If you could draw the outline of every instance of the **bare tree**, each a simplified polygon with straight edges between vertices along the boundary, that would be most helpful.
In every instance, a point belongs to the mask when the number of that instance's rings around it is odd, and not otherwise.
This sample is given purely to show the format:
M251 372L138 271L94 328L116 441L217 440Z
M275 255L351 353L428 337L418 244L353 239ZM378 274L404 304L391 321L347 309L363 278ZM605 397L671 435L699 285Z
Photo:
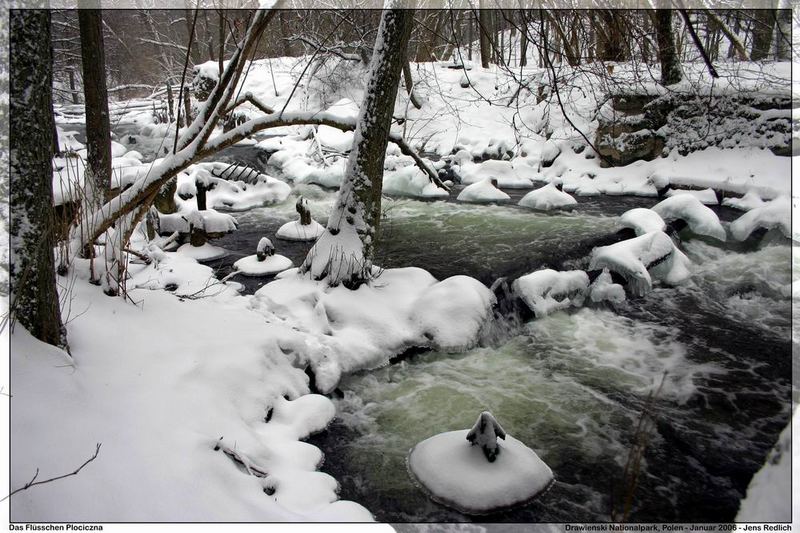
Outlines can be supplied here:
M370 68L370 73L358 119L351 153L348 162L347 169L325 232L310 251L301 268L302 272L308 272L316 279L326 279L330 285L342 284L350 288L356 288L372 277L371 261L380 221L383 166L404 55L404 45L410 35L413 10L389 9L384 11L377 37Z

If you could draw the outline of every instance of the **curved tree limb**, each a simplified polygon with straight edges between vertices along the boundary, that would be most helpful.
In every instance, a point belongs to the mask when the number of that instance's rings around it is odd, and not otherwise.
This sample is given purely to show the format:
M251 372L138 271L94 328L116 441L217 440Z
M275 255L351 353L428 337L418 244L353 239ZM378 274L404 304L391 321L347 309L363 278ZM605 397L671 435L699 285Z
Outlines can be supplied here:
M101 447L101 443L97 443L95 453L76 469L69 473L43 480L36 481L40 470L37 468L33 478L23 486L16 489L0 500L0 502L4 501L17 493L28 489L34 486L48 483L78 474L84 467L97 458Z

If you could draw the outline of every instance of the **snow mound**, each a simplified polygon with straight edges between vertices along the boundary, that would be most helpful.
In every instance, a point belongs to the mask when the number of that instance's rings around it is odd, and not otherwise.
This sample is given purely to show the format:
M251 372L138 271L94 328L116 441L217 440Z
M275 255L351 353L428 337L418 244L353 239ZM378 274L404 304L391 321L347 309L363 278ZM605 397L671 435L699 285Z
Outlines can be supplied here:
M434 500L467 514L485 514L531 500L549 487L554 478L552 471L538 456L534 451L508 434L503 441L497 443L500 452L493 462L488 462L480 446L472 446L467 441L468 429L438 434L419 443L411 451L408 458L408 467L412 476Z
M681 194L666 199L655 205L652 210L659 214L666 223L679 219L684 220L693 232L699 235L705 235L722 241L726 241L726 233L717 216L711 209L704 205L693 195Z
M623 213L619 220L620 226L633 229L638 236L655 231L666 231L666 224L659 214L651 209L643 208L634 208Z
M620 285L612 282L612 278L608 269L604 269L603 271L590 286L588 293L592 302L597 303L604 301L608 301L612 303L620 303L626 300L625 289Z
M349 151L352 147L353 137L354 133L351 131L345 131L325 125L318 126L316 134L317 139L321 145L335 151L343 153Z
M516 170L520 169L526 174L530 174L532 171L526 171L521 165L515 166L511 161L489 160L479 163L473 163L467 160L454 169L460 178L463 184L467 185L477 183L487 179L493 178L497 180L499 187L506 188L531 188L533 185L533 180L527 176L522 175Z
M577 201L568 193L558 190L554 182L528 193L519 201L519 206L540 210L548 210L565 207L577 204Z
M188 174L178 174L178 190L181 194L192 196L196 193L195 183L198 179L203 181L208 189L206 196L207 207L215 209L222 209L234 211L241 211L270 204L284 202L291 192L291 188L287 183L252 169L244 167L232 167L228 163L215 162L211 163L201 163L188 169Z
M299 220L289 222L281 226L276 233L276 238L293 241L314 241L325 231L325 227L312 219L310 225L302 225Z
M785 196L781 196L759 207L754 208L749 211L730 224L731 235L738 241L745 241L753 231L759 228L769 229L778 228L787 238L791 238L791 217L792 209L789 197Z
M748 211L764 205L764 201L753 189L744 194L741 198L727 198L723 199L722 205L745 211Z
M277 273L291 268L293 264L289 258L278 254L268 256L262 261L258 261L257 255L247 256L238 260L234 264L234 269L240 271L243 275L252 276L265 276Z
M283 273L256 292L252 305L272 321L288 323L307 335L303 343L287 338L282 341L284 350L294 355L297 365L310 365L315 375L317 388L326 394L335 388L342 373L382 366L393 356L413 346L459 351L476 346L485 323L492 317L491 308L495 300L491 291L475 279L464 276L455 276L440 282L425 270L411 267L379 271L375 268L377 278L353 291L342 286L329 287L325 281L316 281L294 269Z
M431 182L430 178L425 174L417 166L407 166L396 170L384 172L382 194L426 198L445 198L449 197L449 192L442 188Z
M190 233L191 228L203 230L207 233L229 233L237 230L237 223L235 218L229 214L221 213L211 209L201 211L189 209L172 214L163 214L159 213L159 231L163 234L169 234L176 231L180 233Z
M670 189L666 193L667 198L680 195L690 195L695 197L702 203L706 205L718 205L719 203L717 196L714 190L710 188L702 190Z
M457 200L465 202L485 203L506 201L510 200L510 196L493 185L490 178L485 178L484 180L465 187L458 196Z
M688 270L689 259L676 248L671 239L663 232L655 231L640 236L607 246L595 248L592 252L589 270L606 268L623 276L627 281L632 293L643 296L652 289L652 276L673 285L683 282L690 274Z
M223 248L206 243L198 247L188 243L179 247L176 251L178 253L185 256L190 257L200 262L207 261L211 261L222 258L228 255L230 253Z
M561 272L549 269L544 269L522 276L513 282L512 289L538 317L544 316L556 311L582 305L585 291L589 284L589 279L585 271L577 270Z

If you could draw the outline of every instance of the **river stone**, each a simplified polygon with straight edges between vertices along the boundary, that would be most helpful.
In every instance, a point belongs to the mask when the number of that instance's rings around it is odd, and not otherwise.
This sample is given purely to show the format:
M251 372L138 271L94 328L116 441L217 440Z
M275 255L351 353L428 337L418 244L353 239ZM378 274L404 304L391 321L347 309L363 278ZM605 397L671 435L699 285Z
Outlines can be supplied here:
M411 477L433 500L466 514L478 515L486 514L518 505L531 500L549 488L554 479L552 471L538 456L534 451L509 435L502 441L497 442L500 451L493 462L488 462L480 446L472 446L466 439L469 430L459 430L439 434L420 442L410 451L407 462Z

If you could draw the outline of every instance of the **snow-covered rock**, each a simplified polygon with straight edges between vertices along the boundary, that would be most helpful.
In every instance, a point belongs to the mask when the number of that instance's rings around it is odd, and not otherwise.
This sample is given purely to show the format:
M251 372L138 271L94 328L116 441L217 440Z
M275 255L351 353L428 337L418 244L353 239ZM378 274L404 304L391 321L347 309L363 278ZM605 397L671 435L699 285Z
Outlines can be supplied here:
M416 166L409 165L393 171L385 171L383 179L383 193L389 195L405 196L423 198L445 198L449 197L449 192L432 183L429 177Z
M458 196L457 200L466 202L483 203L510 201L510 196L496 187L492 182L490 177L468 186L463 189Z
M755 208L763 206L765 202L754 190L749 190L740 198L724 198L722 204L722 205L745 211L748 211Z
M792 209L789 197L785 196L781 196L759 207L755 207L730 224L730 228L733 238L739 241L745 240L755 230L759 228L769 229L778 228L787 237L791 237L791 217Z
M726 241L726 233L719 220L718 216L709 208L701 203L694 195L680 194L666 199L655 205L652 210L659 214L666 223L679 219L684 220L695 234L709 236L722 241Z
M434 500L468 514L485 514L513 506L531 500L549 487L554 478L552 471L538 456L534 451L508 434L502 442L497 442L499 452L493 462L488 462L480 446L472 446L467 440L468 430L443 432L418 443L411 451L408 458L409 470L413 477Z
M301 224L299 220L289 222L281 226L276 233L276 237L280 239L295 241L314 241L325 231L325 227L312 219L311 224L305 225Z
M207 261L211 261L222 258L228 255L229 253L226 249L206 243L198 247L188 243L180 246L176 251L178 253L194 259L201 262Z
M553 182L540 188L527 193L519 202L520 206L538 210L548 210L576 205L577 201L569 194L559 190Z
M525 170L520 164L516 166L510 161L492 160L488 160L480 163L464 162L453 169L459 176L462 182L467 185L480 182L488 178L497 179L498 187L507 188L531 188L533 185L533 180L527 176L521 176L517 171L518 168ZM530 174L530 170L526 173Z
M634 230L637 236L656 231L666 231L666 224L659 214L651 209L643 208L635 208L625 212L620 216L619 223L623 227L630 228Z
M544 269L523 276L515 280L512 285L512 289L538 317L542 317L555 311L582 305L585 291L589 284L589 279L585 271L577 270L561 272L549 269Z
M620 303L626 300L625 290L621 285L614 283L608 269L604 269L602 272L589 287L588 294L591 301L597 303L604 301L608 301L614 303Z
M291 268L293 264L289 258L278 254L267 256L263 261L259 261L257 255L246 256L238 260L234 263L234 269L240 271L243 275L252 276L265 276L277 273Z
M676 189L669 189L666 193L666 197L671 197L686 194L693 196L705 205L718 205L719 203L717 196L714 190L710 188L700 190Z
M218 212L212 209L209 209L201 211L189 209L172 214L163 214L159 213L159 223L160 233L164 234L168 234L176 231L180 233L190 233L190 226L198 230L202 230L208 233L229 233L235 231L238 226L235 218L228 214Z
M654 231L643 235L607 246L595 248L592 252L589 269L593 270L605 268L618 273L626 279L631 291L637 295L644 295L652 289L652 276L672 285L682 282L690 275L688 268L688 258L676 248L669 236L660 231ZM658 261L657 266L651 266Z
M287 321L300 331L309 334L311 339L299 344L288 338L284 349L293 353L297 361L312 367L320 392L331 392L343 373L384 365L395 354L403 352L410 346L427 347L449 351L463 351L476 345L484 326L491 317L491 308L495 300L491 291L475 279L464 276L455 276L440 282L425 270L410 267L382 270L374 268L377 278L353 291L342 286L329 287L325 281L316 281L294 269L280 274L276 280L267 284L256 292L253 304L262 312L280 321Z

